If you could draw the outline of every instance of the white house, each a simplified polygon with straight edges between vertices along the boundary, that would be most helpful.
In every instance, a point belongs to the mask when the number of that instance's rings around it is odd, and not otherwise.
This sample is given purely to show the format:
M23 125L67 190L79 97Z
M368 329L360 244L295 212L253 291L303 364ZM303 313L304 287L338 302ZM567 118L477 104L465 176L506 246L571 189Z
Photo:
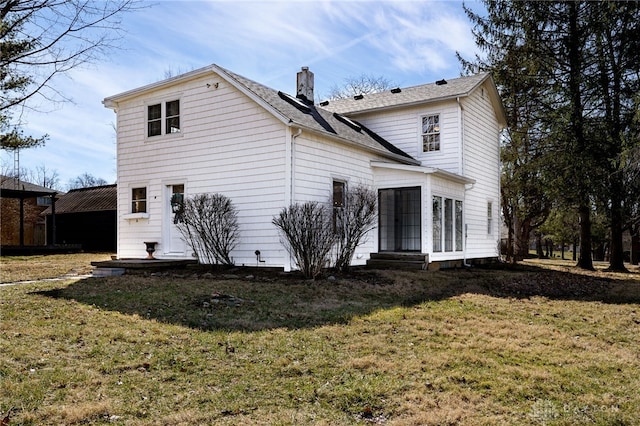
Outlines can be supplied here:
M289 204L311 200L327 201L352 185L365 184L379 193L379 223L356 253L352 264L363 264L377 253L415 253L424 255L429 262L485 260L498 257L499 227L499 134L505 123L503 108L492 78L487 73L314 105L313 74L305 67L298 74L296 96L274 90L216 65L212 65L104 99L103 104L117 112L118 258L132 258L144 256L144 241L157 241L156 258L189 258L193 256L174 225L170 201L173 194L222 193L231 199L238 211L241 239L232 256L237 265L257 265L256 251L260 250L260 265L293 269L293 264L271 219Z

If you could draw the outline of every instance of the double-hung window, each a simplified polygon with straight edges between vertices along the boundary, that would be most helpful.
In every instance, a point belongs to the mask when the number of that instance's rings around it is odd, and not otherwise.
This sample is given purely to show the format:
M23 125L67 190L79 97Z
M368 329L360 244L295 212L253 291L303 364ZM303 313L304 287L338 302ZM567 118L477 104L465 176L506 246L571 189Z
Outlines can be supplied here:
M147 106L147 137L158 136L164 134L173 134L181 132L180 119L180 100L173 100Z
M141 187L137 188L132 188L132 196L131 213L147 213L147 196L146 191L147 193L146 187Z
M431 152L440 150L440 125L439 114L423 116L421 120L421 127L422 148L423 152Z

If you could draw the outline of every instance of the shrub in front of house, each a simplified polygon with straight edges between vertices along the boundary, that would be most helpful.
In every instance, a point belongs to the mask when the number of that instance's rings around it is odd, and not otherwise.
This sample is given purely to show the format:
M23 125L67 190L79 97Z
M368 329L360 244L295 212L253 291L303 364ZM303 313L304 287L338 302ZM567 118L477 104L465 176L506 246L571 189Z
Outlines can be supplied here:
M282 210L279 215L273 218L272 222L279 230L283 238L282 243L293 258L299 270L308 278L316 278L329 263L330 259L330 253L335 241L335 234L333 230L330 207L312 200L308 202L294 204Z
M239 241L239 228L236 209L229 198L221 194L198 194L185 199L183 206L176 221L178 228L197 257L200 263L211 264L234 265L233 260L230 255L231 251L236 247Z
M341 271L345 271L350 265L356 249L360 245L365 242L366 234L376 226L377 220L377 193L365 185L359 185L345 193L343 207L339 208L334 208L334 228L336 241L335 246L335 268Z

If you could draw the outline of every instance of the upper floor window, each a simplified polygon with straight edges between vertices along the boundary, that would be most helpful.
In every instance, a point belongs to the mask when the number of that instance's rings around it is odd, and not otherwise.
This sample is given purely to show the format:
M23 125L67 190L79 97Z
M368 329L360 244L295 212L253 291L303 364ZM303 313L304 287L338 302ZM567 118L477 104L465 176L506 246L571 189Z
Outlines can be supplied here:
M180 100L167 101L169 102L155 104L147 106L147 137L157 136L163 134L180 133Z
M422 146L423 152L440 151L440 131L439 114L433 114L435 115L422 116L422 127L421 131L422 139Z
M131 213L146 213L147 211L146 200L147 202L146 191L146 187L139 188L132 188L132 204Z

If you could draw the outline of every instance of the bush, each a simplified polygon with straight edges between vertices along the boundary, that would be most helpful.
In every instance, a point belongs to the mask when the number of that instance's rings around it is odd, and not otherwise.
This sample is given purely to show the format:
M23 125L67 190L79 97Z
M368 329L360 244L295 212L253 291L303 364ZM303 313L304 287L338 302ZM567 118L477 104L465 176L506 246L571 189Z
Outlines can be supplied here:
M328 265L330 252L335 240L335 235L332 228L330 208L326 205L313 201L300 204L294 204L282 210L278 216L271 221L280 231L283 237L283 244L293 258L299 270L308 278L314 278L321 274L322 270Z
M335 209L334 215L335 219L336 257L335 266L338 270L343 271L349 267L356 249L360 245L364 243L366 234L376 226L377 220L377 193L362 184L346 192L344 203L344 207Z
M231 251L237 246L239 238L239 227L237 221L237 213L230 199L220 194L200 194L185 199L183 208L178 217L177 225L188 244L193 250L200 263L233 265L233 261L230 255Z

